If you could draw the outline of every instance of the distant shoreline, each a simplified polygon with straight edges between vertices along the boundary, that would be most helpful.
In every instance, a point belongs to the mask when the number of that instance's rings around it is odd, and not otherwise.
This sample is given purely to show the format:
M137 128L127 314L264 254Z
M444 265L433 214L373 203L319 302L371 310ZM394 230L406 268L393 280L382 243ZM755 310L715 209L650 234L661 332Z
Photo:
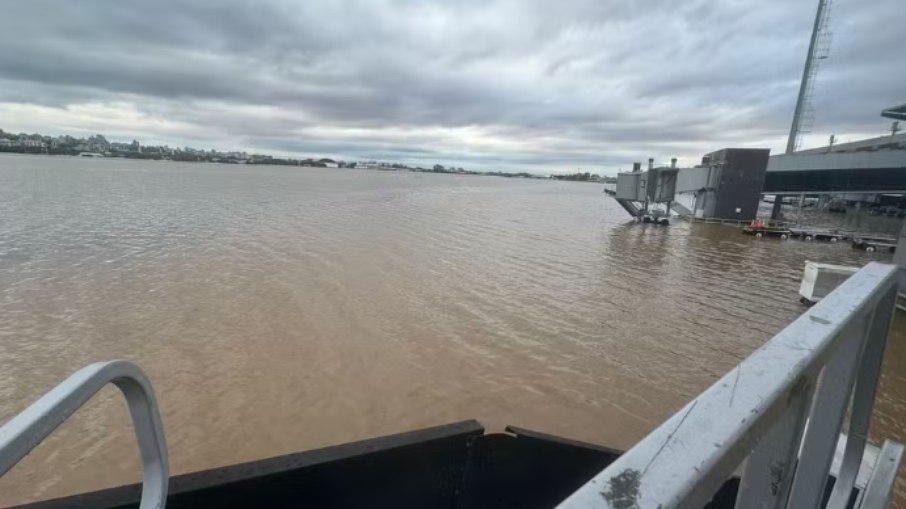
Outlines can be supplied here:
M107 153L92 153L86 156L87 151L45 149L41 150L11 150L7 147L0 147L0 155L7 154L34 156L65 156L77 158L106 159L122 159L152 161L225 164L261 166L288 166L306 168L334 169L343 170L349 169L383 171L393 171L417 173L480 176L489 176L509 178L520 178L538 180L549 180L570 181L605 184L610 183L608 177L600 177L586 173L580 173L569 175L537 175L526 172L481 172L447 168L437 165L433 168L412 167L399 164L382 163L386 166L369 166L352 163L342 166L328 166L328 163L309 159L303 160L274 158L270 156L247 160L213 157L175 157L158 154L130 153L115 154Z

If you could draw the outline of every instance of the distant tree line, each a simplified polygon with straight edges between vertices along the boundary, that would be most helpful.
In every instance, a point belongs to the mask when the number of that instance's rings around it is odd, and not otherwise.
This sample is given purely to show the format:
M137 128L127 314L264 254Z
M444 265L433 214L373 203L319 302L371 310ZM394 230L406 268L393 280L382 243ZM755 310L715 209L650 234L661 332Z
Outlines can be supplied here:
M554 175L553 174L551 178L558 180L575 181L588 181L599 182L603 179L599 175L595 174L577 172L574 174Z
M325 168L330 167L327 165L337 164L339 167L354 167L355 162L351 164L354 166L349 166L345 163L338 163L335 161L327 158L316 160L310 158L304 159L282 158L277 158L270 156L253 155L247 164L272 165L303 166L308 167L318 167Z

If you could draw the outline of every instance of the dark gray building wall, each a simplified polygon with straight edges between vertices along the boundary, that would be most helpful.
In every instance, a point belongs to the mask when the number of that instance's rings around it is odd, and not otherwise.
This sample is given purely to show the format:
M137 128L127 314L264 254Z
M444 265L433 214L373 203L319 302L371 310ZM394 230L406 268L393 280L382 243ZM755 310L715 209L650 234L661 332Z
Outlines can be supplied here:
M731 148L710 153L710 164L720 168L720 175L717 193L717 202L714 209L713 217L724 219L751 220L756 217L761 194L764 184L770 149L745 149Z

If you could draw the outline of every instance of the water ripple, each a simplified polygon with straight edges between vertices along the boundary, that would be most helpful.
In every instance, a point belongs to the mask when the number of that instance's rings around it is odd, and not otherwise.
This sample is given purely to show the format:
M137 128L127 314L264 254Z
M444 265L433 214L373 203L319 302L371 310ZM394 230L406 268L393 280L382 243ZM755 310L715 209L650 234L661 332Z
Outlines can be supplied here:
M149 372L160 397L175 474L469 417L479 418L493 430L510 423L616 447L628 447L801 313L795 290L805 260L852 264L885 258L836 245L757 241L729 227L680 223L667 228L633 223L592 184L374 172L3 156L0 163L0 419L5 420L73 370L95 360L120 357L139 361ZM79 414L0 483L0 503L39 499L127 482L139 478L127 415L114 393L106 395ZM885 373L876 421L883 435L901 440L906 384L900 375Z

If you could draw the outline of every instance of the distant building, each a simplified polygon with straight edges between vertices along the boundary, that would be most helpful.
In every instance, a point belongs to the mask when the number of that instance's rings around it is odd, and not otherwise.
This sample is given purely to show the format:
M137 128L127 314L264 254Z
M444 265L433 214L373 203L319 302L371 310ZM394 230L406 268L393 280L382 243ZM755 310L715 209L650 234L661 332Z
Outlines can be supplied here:
M26 139L21 142L21 146L25 148L44 148L45 146L44 141L30 139Z

